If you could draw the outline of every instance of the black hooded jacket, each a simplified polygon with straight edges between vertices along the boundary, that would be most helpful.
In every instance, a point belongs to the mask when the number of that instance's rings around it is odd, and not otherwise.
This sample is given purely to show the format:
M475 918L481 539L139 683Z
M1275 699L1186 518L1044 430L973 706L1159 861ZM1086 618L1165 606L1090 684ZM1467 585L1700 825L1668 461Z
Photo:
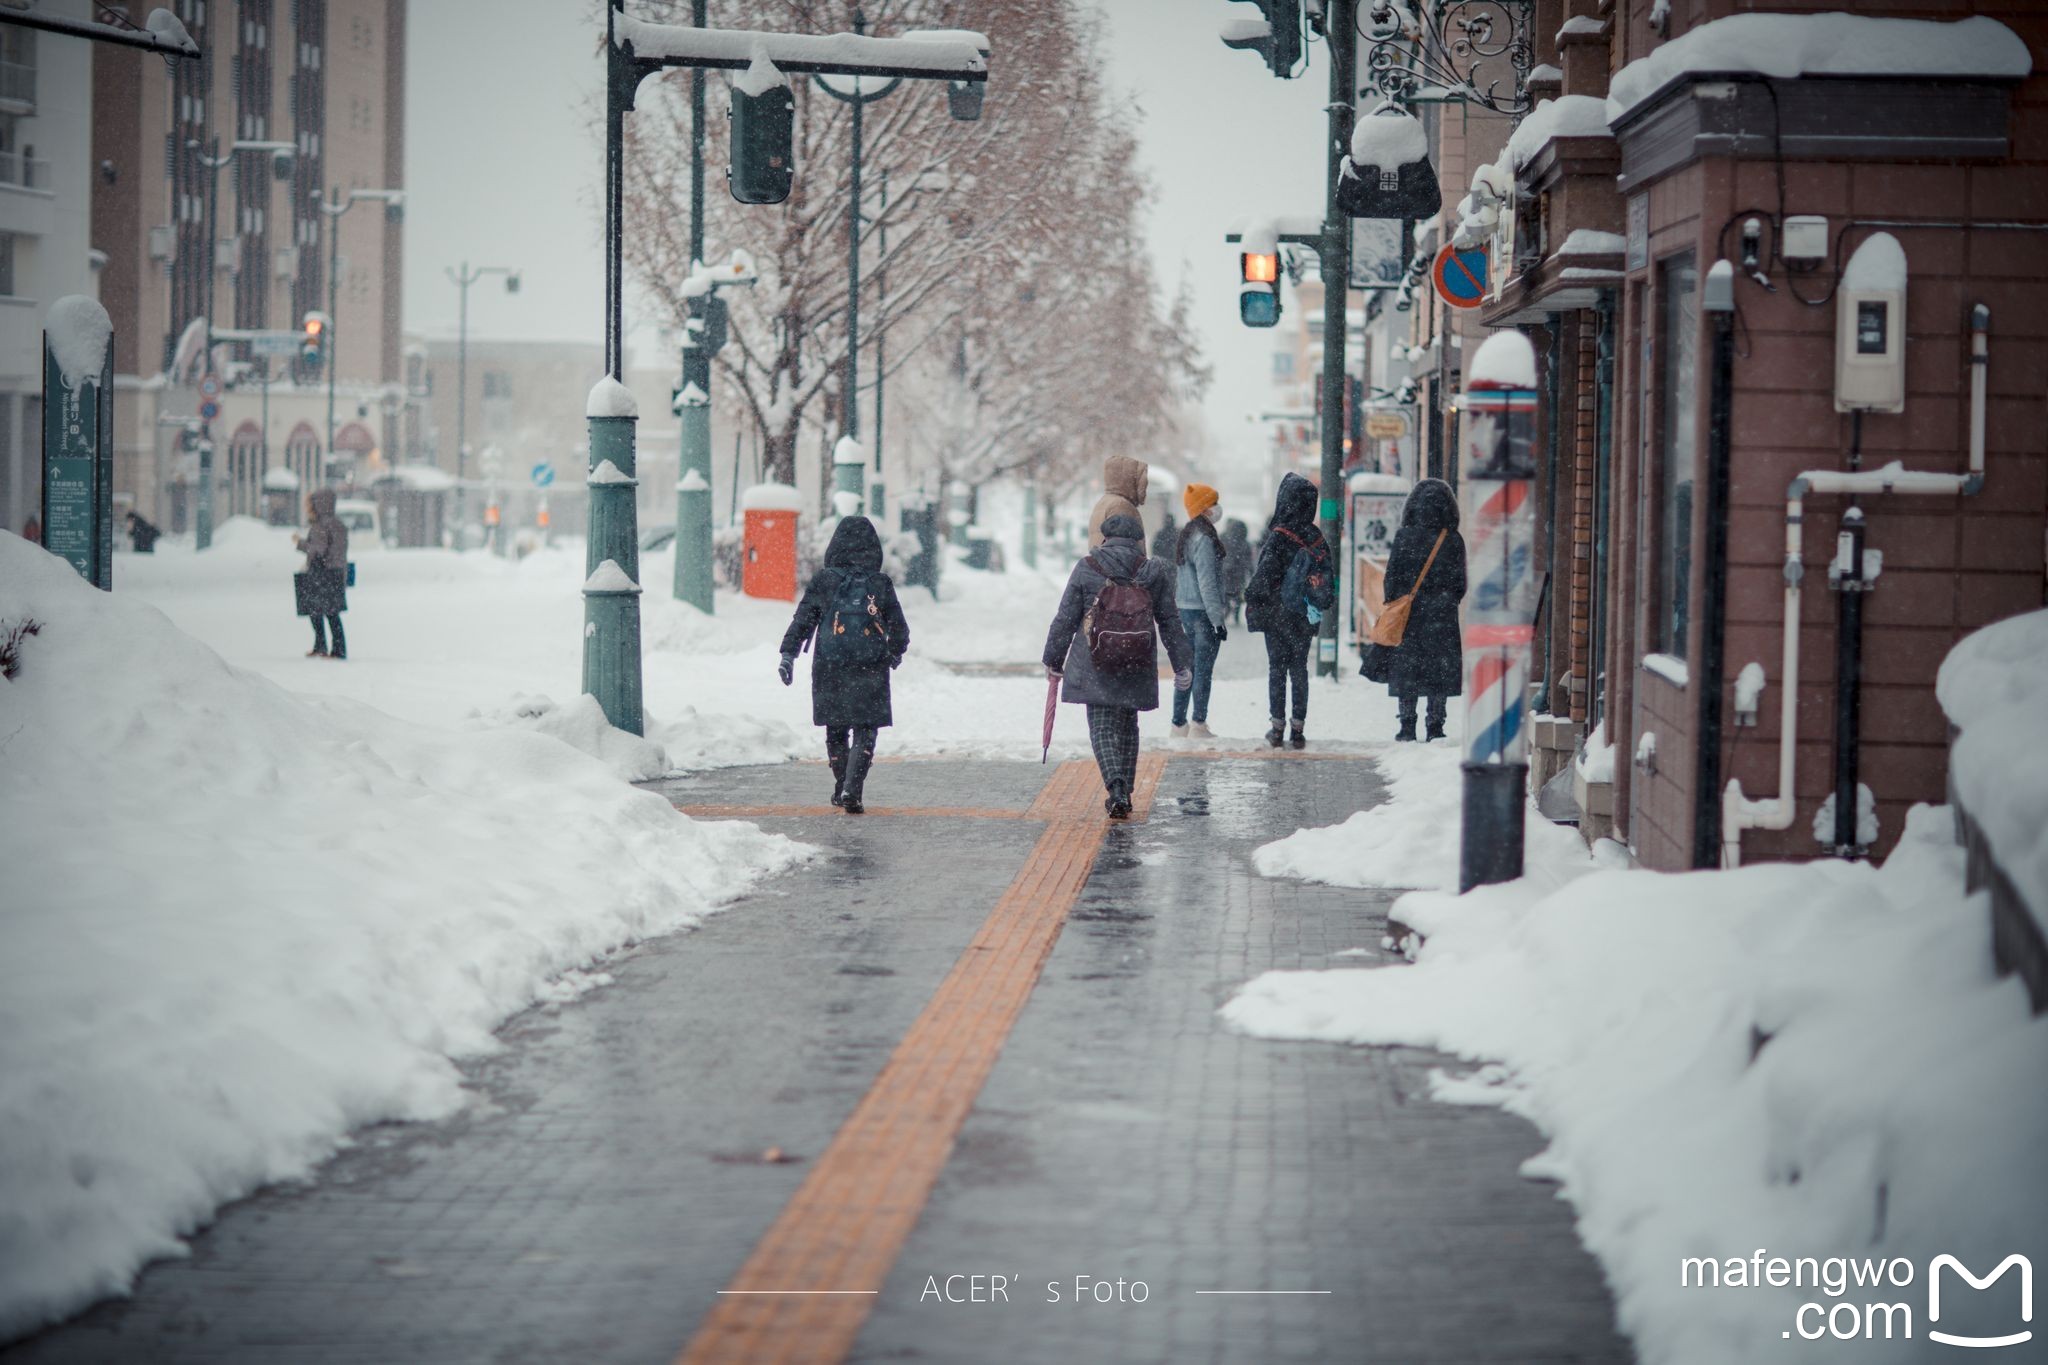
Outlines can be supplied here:
M1315 484L1291 472L1284 477L1277 494L1274 516L1260 545L1258 558L1245 590L1245 622L1252 631L1305 636L1314 630L1305 614L1286 608L1279 600L1281 587L1296 555L1304 550L1311 555L1312 563L1330 572L1329 549L1316 525L1318 490Z
M1443 543L1413 604L1401 645L1387 652L1383 661L1388 685L1395 696L1453 696L1462 694L1462 658L1459 605L1466 591L1466 555L1460 532L1458 502L1450 486L1438 478L1420 480L1408 496L1390 553L1384 584L1385 599L1391 601L1412 592L1439 532L1444 532Z
M883 727L893 724L889 672L900 662L909 642L909 630L891 579L881 572L883 553L879 536L871 519L861 515L843 517L833 534L824 558L824 564L808 586L782 642L781 654L791 657L810 645L847 576L866 577L876 613L884 624L888 650L888 662L870 665L828 664L812 656L813 724L835 728L858 726Z

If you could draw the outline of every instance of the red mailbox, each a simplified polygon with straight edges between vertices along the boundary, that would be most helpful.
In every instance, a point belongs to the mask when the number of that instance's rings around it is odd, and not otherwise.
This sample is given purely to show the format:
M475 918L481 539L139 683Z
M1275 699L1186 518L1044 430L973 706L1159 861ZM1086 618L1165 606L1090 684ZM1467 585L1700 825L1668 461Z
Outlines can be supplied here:
M797 488L779 484L759 484L747 490L742 497L744 524L742 589L748 596L793 601L798 597L798 563L797 540L802 499Z

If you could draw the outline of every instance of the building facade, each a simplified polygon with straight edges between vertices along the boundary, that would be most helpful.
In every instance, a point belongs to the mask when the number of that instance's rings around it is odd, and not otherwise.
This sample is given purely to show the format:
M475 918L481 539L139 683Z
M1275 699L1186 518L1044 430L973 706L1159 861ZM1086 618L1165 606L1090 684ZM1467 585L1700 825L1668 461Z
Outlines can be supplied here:
M303 486L363 481L398 463L406 399L400 301L402 208L351 193L402 189L406 0L178 0L173 7L206 55L172 66L139 51L103 46L94 53L93 157L101 182L92 204L91 241L105 257L104 289L117 336L116 487L149 515L175 530L189 524L198 486L198 427L212 446L215 518L257 510L266 472L282 466ZM310 313L324 320L318 363L303 359L298 341ZM218 379L220 415L204 420L200 384L210 370Z

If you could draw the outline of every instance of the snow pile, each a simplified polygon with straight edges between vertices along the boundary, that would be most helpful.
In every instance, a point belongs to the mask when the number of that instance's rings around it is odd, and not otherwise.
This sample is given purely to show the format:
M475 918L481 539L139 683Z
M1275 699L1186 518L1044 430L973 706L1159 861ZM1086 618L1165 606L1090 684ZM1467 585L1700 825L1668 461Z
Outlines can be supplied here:
M1575 761L1577 775L1588 784L1612 783L1614 779L1615 747L1608 737L1604 717L1587 736Z
M545 695L519 696L506 710L476 716L472 725L483 728L512 727L550 736L604 763L618 778L631 783L661 778L673 770L661 744L612 727L595 697L581 693L566 704L558 704Z
M83 295L67 295L51 305L45 325L50 348L68 387L75 391L88 382L97 383L104 372L112 333L111 317L97 300Z
M1427 133L1420 120L1390 103L1383 103L1371 113L1356 120L1350 143L1350 160L1354 166L1390 170L1426 160L1428 155Z
M1835 861L1681 875L1617 871L1583 876L1552 892L1525 881L1460 897L1421 891L1401 898L1391 913L1427 935L1415 967L1269 973L1248 984L1222 1011L1229 1023L1260 1037L1433 1047L1500 1064L1441 1088L1438 1097L1499 1104L1536 1122L1551 1143L1524 1171L1561 1182L1585 1243L1601 1260L1642 1360L1670 1365L1787 1360L1924 1361L1926 1278L1932 1257L1950 1252L1984 1275L2009 1253L2048 1254L2048 1090L2035 1083L2048 1053L2048 1018L2032 1018L2020 983L1994 977L1982 902L1967 896L1946 810L1918 807L1885 867ZM1756 1249L1780 1257L1904 1257L1915 1274L1910 1288L1855 1289L1838 1299L1812 1287L1681 1288L1682 1258L1748 1259ZM1799 1305L1905 1301L1920 1329L1912 1340L1811 1343L1794 1334ZM1991 1314L1986 1335L2018 1326L2013 1293L1960 1293L1951 1276L1939 1328L1969 1334L1973 1315Z
M1857 812L1855 840L1857 844L1867 847L1876 843L1879 837L1879 824L1874 793L1867 784L1857 783ZM1817 808L1811 827L1814 840L1830 850L1835 846L1836 796L1832 791Z
M2041 717L2048 704L2048 611L2036 611L1977 630L1953 648L1937 674L1937 696L1951 724L1960 731L1950 749L1950 789L1981 830L1998 864L2043 927L2048 930L2048 777L2032 744L2018 741L2041 732Z
M1613 78L1606 107L1610 124L1684 73L1752 73L1784 79L1807 75L2023 78L2032 70L2027 44L2006 25L1982 15L1953 22L1884 18L1832 12L1802 15L1769 13L1736 14L1702 24L1623 67Z
M1532 112L1518 125L1507 144L1506 154L1516 172L1522 170L1553 140L1570 137L1609 137L1606 102L1597 96L1568 95L1540 101Z
M220 1205L267 1182L306 1176L359 1124L449 1115L465 1102L455 1058L489 1051L498 1022L552 990L551 978L634 940L686 927L802 850L745 825L698 825L547 734L417 726L352 702L301 697L232 666L132 595L99 593L39 548L0 532L0 622L40 621L13 680L0 683L0 1341L123 1290L144 1261L169 1254Z
M1259 874L1359 888L1455 888L1458 883L1462 791L1458 744L1399 745L1379 755L1378 764L1391 792L1388 802L1359 811L1338 825L1305 829L1256 849L1252 858ZM1525 863L1530 875L1555 880L1592 866L1585 844L1572 829L1551 823L1530 807L1525 813Z

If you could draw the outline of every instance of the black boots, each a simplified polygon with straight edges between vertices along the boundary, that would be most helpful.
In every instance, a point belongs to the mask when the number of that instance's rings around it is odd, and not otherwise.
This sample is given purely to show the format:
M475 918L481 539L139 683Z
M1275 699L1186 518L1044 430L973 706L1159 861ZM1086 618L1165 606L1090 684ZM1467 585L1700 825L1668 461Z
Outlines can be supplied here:
M1306 745L1304 730L1304 722L1298 721L1292 725L1288 741L1291 748L1298 751L1305 749Z
M1433 741L1446 738L1443 718L1437 718L1430 721L1426 731L1426 740Z
M834 779L834 786L830 803L835 807L843 807L847 765L846 754L839 752L828 753L828 760Z
M1105 810L1111 820L1125 820L1131 817L1133 809L1129 794L1118 787L1112 787L1105 798Z
M1412 712L1401 715L1399 728L1394 738L1398 742L1412 742L1417 740L1416 719Z
M864 814L863 796L864 784L874 757L873 750L855 747L848 754L845 778L841 787L841 808L848 814L855 815Z
M1266 741L1269 747L1278 748L1282 747L1285 740L1284 721L1279 717L1274 717L1270 727L1265 736Z

